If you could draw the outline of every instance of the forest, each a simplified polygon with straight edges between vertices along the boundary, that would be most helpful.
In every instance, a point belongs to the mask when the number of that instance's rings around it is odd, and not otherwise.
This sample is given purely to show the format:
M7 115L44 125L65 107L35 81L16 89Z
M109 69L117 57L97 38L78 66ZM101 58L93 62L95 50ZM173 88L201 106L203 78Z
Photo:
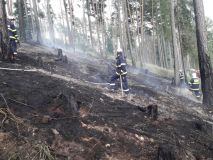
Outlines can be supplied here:
M209 17L205 17L204 0L0 0L0 139L0 159L17 160L22 160L89 159L110 159L179 160L196 160L213 159L213 20Z
M77 49L93 53L103 57L111 57L115 51L118 45L122 47L129 63L133 66L151 68L159 67L167 71L167 75L170 76L175 73L175 77L176 85L179 84L179 70L183 70L187 81L190 79L189 70L194 69L199 70L199 63L196 32L195 11L193 0L183 0L177 1L161 0L157 1L151 0L142 1L134 0L129 0L122 2L114 0L115 1L88 1L74 1L68 0L51 3L51 1L28 1L24 0L12 2L8 0L7 4L8 15L14 15L17 20L18 31L22 41L33 41L55 47L59 46L68 49ZM207 36L208 57L212 58L213 50L212 42L213 38L213 21L208 17L205 22L206 23L204 31ZM53 8L54 4L57 6L55 10Z

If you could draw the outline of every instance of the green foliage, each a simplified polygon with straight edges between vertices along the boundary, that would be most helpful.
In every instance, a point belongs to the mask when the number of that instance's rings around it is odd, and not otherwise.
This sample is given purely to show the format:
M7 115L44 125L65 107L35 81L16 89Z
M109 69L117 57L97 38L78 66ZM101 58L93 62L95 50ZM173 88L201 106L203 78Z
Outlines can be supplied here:
M194 16L193 1L191 0L179 0L178 3L176 10L177 19L176 22L178 27L180 38L182 53L183 57L186 57L188 54L191 58L191 59L196 66L198 66L198 54L197 49L196 34Z
M160 12L157 14L161 15L159 17L158 23L160 27L161 26L163 30L164 37L168 40L170 41L172 40L171 37L171 22L170 18L171 20L170 14L171 10L170 12L170 0L162 0L159 5L160 5L159 10L160 8Z
M144 69L146 69L155 74L163 77L169 78L173 78L174 74L174 73L173 69L168 69L162 68L152 64L149 64L145 63L144 65Z
M21 0L21 10L23 11L23 15L25 16L22 17L24 21L24 29L26 33L26 37L27 39L31 39L32 35L31 36L31 31L32 27L31 24L27 23L27 17L28 17L30 21L32 17L31 16L29 13L30 13L30 9L29 7L25 7L27 8L27 14L26 12L24 4L24 2L25 1ZM19 25L19 20L18 22L19 9L17 0L14 4L14 15L16 16L18 27ZM18 29L19 31L19 28Z

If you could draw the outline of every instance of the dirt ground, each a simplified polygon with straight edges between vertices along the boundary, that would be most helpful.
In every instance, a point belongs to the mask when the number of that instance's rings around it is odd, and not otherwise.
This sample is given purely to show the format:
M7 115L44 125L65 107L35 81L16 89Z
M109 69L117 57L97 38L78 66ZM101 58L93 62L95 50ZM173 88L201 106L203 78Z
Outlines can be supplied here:
M64 160L91 160L95 159L112 160L151 160L163 158L185 160L209 160L213 159L213 110L202 106L199 102L194 100L186 90L178 90L170 86L170 80L161 78L141 70L130 68L129 81L131 92L128 96L122 97L119 91L112 92L105 87L112 73L113 73L110 61L90 56L71 53L67 54L69 58L69 62L67 64L57 60L57 50L31 44L22 44L15 63L9 63L0 61L0 153L0 159L5 160L51 160L55 159ZM153 106L157 106L158 112L157 116L154 112L149 112Z

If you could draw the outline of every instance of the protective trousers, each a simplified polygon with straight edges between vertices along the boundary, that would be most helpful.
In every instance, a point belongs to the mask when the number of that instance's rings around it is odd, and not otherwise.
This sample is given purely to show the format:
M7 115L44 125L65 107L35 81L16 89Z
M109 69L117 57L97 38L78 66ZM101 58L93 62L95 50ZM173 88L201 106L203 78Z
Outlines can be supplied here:
M15 40L10 40L10 52L12 53L17 52L17 44Z
M128 84L126 75L121 75L122 81L123 91L127 93L129 92ZM111 89L115 89L115 84L116 80L120 79L120 75L116 74L115 74L111 77L110 84Z

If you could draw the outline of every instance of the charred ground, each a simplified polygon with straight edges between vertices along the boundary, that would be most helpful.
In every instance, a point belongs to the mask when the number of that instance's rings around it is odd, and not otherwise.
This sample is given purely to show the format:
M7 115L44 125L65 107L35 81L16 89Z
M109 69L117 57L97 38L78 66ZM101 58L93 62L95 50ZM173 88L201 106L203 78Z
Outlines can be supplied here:
M85 55L72 55L70 61L66 64L57 60L56 51L45 47L26 44L23 45L17 58L16 63L12 64L4 62L0 63L1 70L0 71L0 119L1 123L0 136L0 159L77 159L148 159L158 159L158 157L168 157L171 159L213 159L212 118L212 111L207 109L199 104L181 96L175 94L176 90L170 86L168 80L140 71L136 74L129 74L130 84L132 94L127 97L122 98L118 92L112 93L102 85L96 83L106 83L112 71L109 61L103 59L93 58L89 58ZM147 110L147 106L153 106L158 105L158 117L155 121ZM4 68L22 69L20 70L9 70ZM41 57L42 62L38 61Z

